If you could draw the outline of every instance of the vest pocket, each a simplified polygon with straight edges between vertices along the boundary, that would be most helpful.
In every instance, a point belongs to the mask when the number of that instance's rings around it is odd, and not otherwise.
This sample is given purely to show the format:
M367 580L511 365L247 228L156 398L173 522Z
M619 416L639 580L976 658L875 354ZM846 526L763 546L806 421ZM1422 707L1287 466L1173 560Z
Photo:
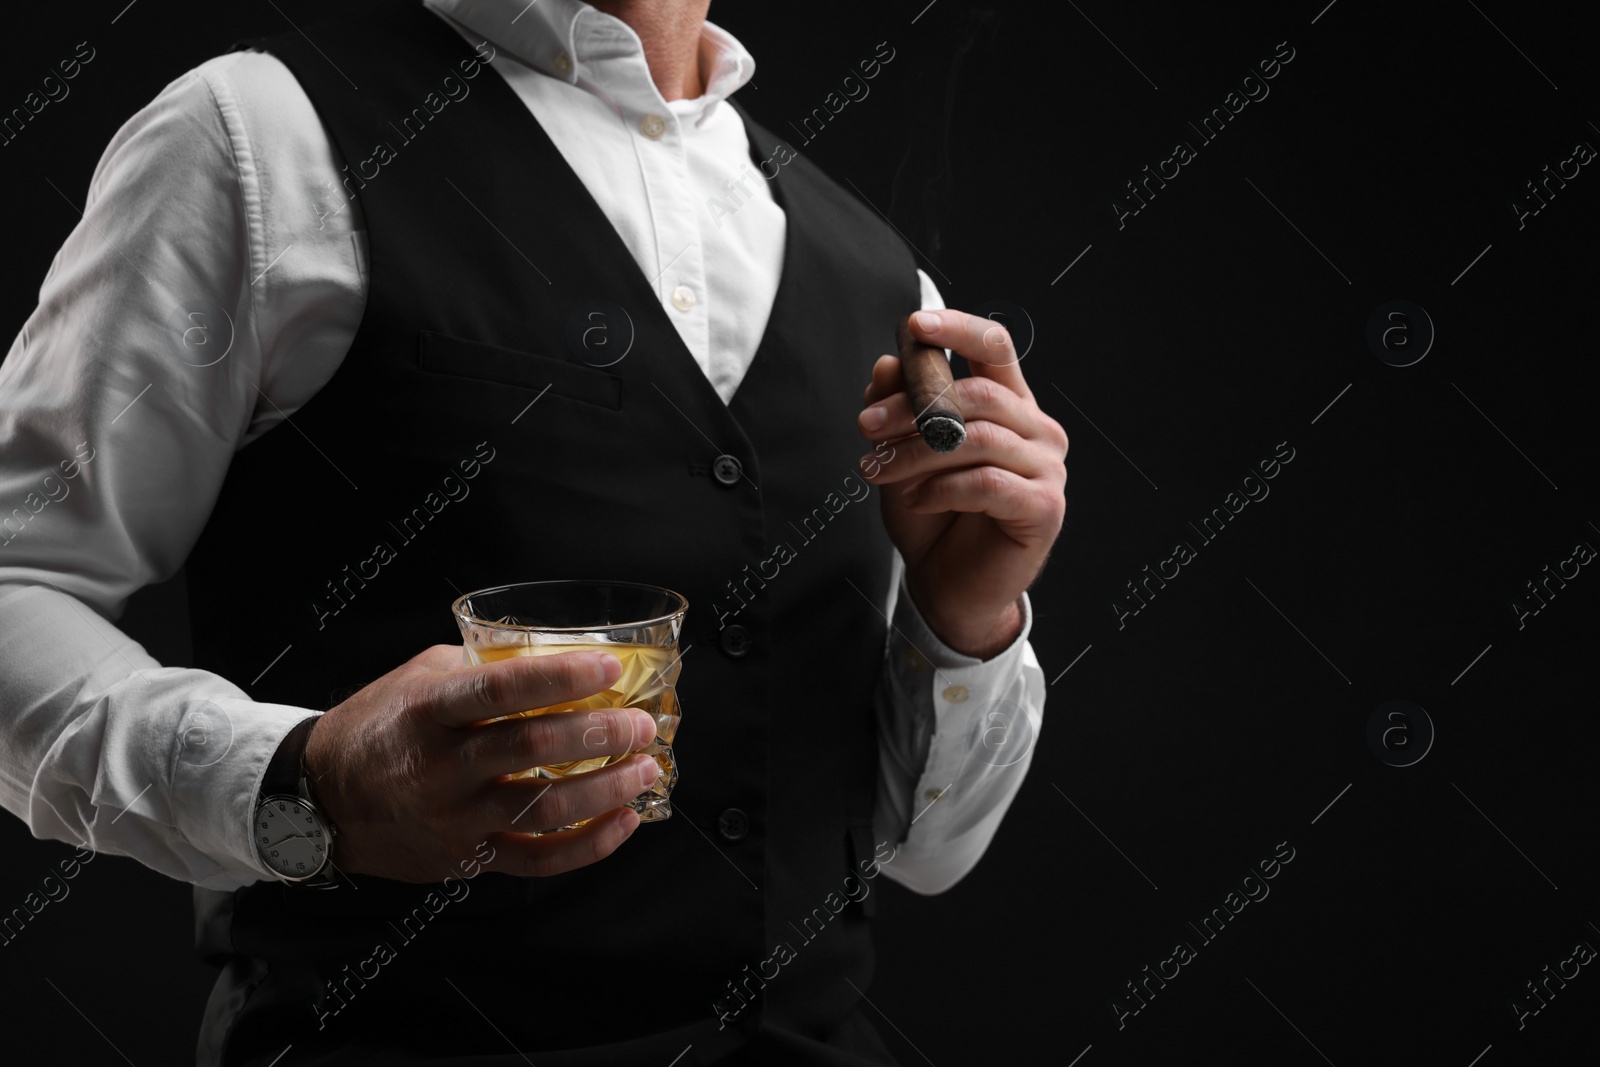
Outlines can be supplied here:
M537 393L546 389L553 394L611 410L622 410L622 380L619 376L563 359L429 331L419 331L418 366L423 372L450 375L527 389Z

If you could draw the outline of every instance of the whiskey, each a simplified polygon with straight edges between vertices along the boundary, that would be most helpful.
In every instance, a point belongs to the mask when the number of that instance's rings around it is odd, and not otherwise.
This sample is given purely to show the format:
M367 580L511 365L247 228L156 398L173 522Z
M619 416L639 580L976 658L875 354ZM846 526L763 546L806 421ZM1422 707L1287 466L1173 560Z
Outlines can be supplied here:
M677 776L671 746L681 715L673 684L682 670L677 648L617 643L579 643L575 642L476 647L466 645L469 662L475 665L520 656L539 656L580 651L599 651L613 655L621 662L621 673L611 686L587 697L520 712L500 718L528 717L556 712L589 711L610 708L640 708L650 713L656 721L656 735L652 743L641 750L655 759L660 769L656 785L631 805L644 821L658 821L671 815L669 795ZM626 755L596 757L532 768L510 776L554 778L595 770L626 759Z

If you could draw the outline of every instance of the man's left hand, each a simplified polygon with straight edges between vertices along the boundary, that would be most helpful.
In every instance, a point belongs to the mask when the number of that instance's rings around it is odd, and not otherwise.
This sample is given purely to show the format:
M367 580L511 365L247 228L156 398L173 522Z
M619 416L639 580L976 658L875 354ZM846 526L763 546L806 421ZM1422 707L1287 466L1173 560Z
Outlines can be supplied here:
M989 659L1013 643L1022 626L1021 596L1041 570L1063 522L1068 437L1059 423L1041 410L1023 377L1009 332L991 320L954 310L912 314L911 331L918 340L966 357L973 375L952 384L966 425L966 441L950 453L936 453L919 436L898 357L885 355L876 362L857 425L866 439L892 443L891 460L876 451L861 458L860 469L870 483L879 486L884 526L906 563L906 585L917 608L934 633L954 651Z

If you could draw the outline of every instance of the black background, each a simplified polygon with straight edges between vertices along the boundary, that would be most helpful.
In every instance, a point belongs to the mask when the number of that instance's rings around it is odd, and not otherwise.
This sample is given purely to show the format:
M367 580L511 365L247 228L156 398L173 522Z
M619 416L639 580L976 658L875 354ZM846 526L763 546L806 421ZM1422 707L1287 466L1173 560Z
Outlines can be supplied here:
M1583 541L1600 546L1593 494L1595 239L1600 179L1588 165L1520 228L1510 203L1581 140L1600 147L1593 9L1462 2L1401 8L1368 0L1282 4L994 4L985 16L954 0L864 6L836 1L795 6L716 4L710 17L746 42L760 66L739 99L781 135L886 39L897 57L813 142L794 145L896 218L954 308L1002 298L1026 310L1037 336L1022 366L1040 404L1072 434L1066 527L1033 598L1032 643L1051 685L1032 771L980 867L948 894L923 899L884 881L873 1017L904 1063L1438 1063L1442 1065L1592 1061L1600 977L1589 965L1519 1030L1510 1002L1583 939L1596 946L1594 612L1600 581L1587 566L1520 629L1510 602ZM240 38L308 24L331 5L294 0L234 5L167 0L107 1L8 14L0 97L7 111L86 38L99 55L0 157L11 263L0 318L20 329L106 141L169 80ZM64 1062L188 1062L211 973L190 957L190 892L125 858L99 857L0 954L0 993L10 1041L47 1045ZM139 595L120 622L165 663L188 662L180 579ZM1424 307L1438 335L1420 363L1390 367L1365 342L1369 315L1397 298ZM1393 698L1422 706L1438 734L1420 763L1388 767L1367 743L1368 717ZM0 910L19 904L70 846L31 840L20 820L0 820ZM1210 145L1187 129L1285 40L1296 55ZM1187 531L1283 441L1295 457L1210 545ZM1295 857L1211 944L1189 930L1283 841ZM1111 601L1184 538L1199 555L1121 627ZM1120 1030L1112 1001L1183 939L1198 955ZM1184 138L1198 155L1121 229L1111 203Z

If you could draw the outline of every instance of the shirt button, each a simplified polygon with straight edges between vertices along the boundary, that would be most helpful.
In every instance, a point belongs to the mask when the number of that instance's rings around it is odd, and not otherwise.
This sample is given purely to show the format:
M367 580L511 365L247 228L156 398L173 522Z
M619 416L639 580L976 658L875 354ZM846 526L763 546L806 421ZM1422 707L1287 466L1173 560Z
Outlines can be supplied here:
M727 655L737 658L746 655L751 645L751 636L748 630L741 625L734 624L722 629L720 639L721 647Z
M952 685L943 690L943 694L944 699L952 703L960 703L966 701L969 695L968 689L964 686L960 685Z
M696 294L689 286L679 285L672 291L671 298L673 304L679 311L688 311L696 304Z
M571 58L565 51L558 53L554 60L553 67L556 73L563 77L570 75L573 69L573 62Z
M924 800L930 804L934 803L941 799L944 793L943 789L929 789L924 794Z
M725 810L719 815L717 827L720 835L726 840L734 842L744 839L748 833L749 825L748 818L742 810L735 808L730 808Z
M646 137L652 140L658 140L663 134L667 128L666 120L660 115L652 113L646 115L640 120L639 127L641 133Z
M741 476L741 467L738 460L733 455L723 454L716 457L712 464L713 473L718 482L727 487L736 484Z

